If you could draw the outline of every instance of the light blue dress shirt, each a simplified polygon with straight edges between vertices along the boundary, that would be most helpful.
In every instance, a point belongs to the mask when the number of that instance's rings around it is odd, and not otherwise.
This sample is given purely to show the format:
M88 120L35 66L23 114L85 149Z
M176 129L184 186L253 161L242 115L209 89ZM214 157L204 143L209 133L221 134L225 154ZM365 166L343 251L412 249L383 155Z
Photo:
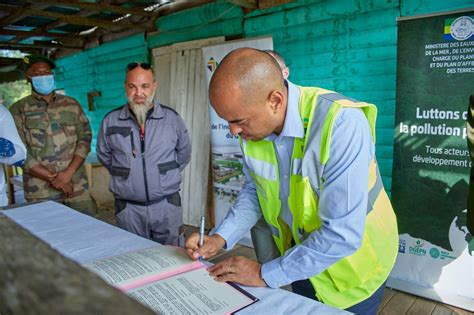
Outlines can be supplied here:
M362 241L368 200L368 168L375 151L368 122L361 110L347 108L340 111L333 127L330 151L330 159L325 167L323 175L325 179L324 188L316 192L319 196L318 212L322 222L321 228L313 232L299 245L287 250L283 256L262 265L261 275L269 287L276 288L317 275L339 260L350 255L358 249ZM287 224L292 221L288 205L290 164L295 137L304 138L304 131L298 108L300 92L298 87L288 81L288 106L283 129L279 135L273 134L265 139L273 142L277 155L280 178L280 198L282 205L280 216ZM254 183L248 172L248 167L244 161L243 170L246 177L244 185L235 202L220 225L213 231L225 238L227 250L232 248L262 216ZM310 154L319 148L307 146L305 154Z

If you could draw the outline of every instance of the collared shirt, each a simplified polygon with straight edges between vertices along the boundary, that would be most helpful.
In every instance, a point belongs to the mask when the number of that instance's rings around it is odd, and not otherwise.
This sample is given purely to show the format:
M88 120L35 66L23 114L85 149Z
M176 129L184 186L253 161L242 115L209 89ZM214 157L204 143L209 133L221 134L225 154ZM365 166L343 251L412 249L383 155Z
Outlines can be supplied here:
M20 136L27 148L27 156L24 168L24 189L26 199L49 199L63 195L62 191L57 190L50 186L48 182L29 174L29 170L37 165L42 165L52 172L61 172L67 168L75 155L79 156L85 159L90 150L92 134L89 122L79 103L73 98L55 93L49 103L33 91L33 93L13 104L10 110L14 118ZM85 170L82 165L73 176L72 181L74 188L74 193L78 194L88 188L87 178Z
M325 270L340 259L350 255L358 249L362 241L367 208L368 188L368 167L375 151L368 122L361 111L357 109L343 109L337 117L333 129L330 151L330 159L326 165L323 176L326 180L323 189L319 195L318 213L322 221L321 228L313 232L301 244L290 249L282 256L262 265L262 276L269 287L275 288L316 275ZM296 137L305 137L298 107L300 91L297 86L289 83L287 112L282 132L278 135L272 134L266 139L274 142L279 165L280 183L280 198L282 205L280 216L288 225L291 221L291 214L288 207L290 164L294 139ZM261 212L254 183L248 172L248 167L244 161L243 170L247 179L235 203L230 209L222 223L214 231L225 239L227 248L232 248L238 241L260 218ZM305 155L320 149L308 146Z
M8 110L4 106L0 104L0 140L3 144L0 144L0 207L8 205L8 200L6 194L6 190L3 166L3 164L12 165L22 161L26 156L26 149L19 136L15 126L13 118ZM9 148L1 147L8 145Z

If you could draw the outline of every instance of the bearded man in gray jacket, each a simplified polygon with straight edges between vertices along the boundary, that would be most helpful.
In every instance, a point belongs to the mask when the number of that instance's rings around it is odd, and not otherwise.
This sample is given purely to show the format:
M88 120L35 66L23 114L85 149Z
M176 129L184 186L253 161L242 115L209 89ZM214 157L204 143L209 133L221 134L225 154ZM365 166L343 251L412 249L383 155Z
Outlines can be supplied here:
M128 103L108 113L102 121L97 140L97 155L102 164L110 171L111 179L109 187L115 198L116 220L119 227L162 244L177 245L183 220L179 189L182 178L181 173L190 160L191 152L191 144L185 123L176 111L153 100L158 85L155 80L153 68L147 63L134 63L127 65L125 87Z

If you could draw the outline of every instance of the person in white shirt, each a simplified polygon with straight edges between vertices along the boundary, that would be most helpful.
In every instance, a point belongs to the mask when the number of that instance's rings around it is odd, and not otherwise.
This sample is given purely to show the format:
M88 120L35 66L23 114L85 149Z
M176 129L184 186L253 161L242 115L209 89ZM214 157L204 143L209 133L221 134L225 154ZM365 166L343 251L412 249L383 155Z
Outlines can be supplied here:
M0 207L8 206L8 199L6 193L5 174L3 164L19 166L22 165L24 160L26 157L26 149L19 136L12 116L6 107L0 104Z

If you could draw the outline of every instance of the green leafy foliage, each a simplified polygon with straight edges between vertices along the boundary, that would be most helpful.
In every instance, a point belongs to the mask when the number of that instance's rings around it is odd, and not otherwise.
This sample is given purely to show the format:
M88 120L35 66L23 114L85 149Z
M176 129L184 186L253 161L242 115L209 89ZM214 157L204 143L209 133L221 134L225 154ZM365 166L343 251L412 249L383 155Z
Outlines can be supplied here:
M18 80L20 81L11 82L0 84L0 103L1 103L8 108L11 105L20 99L30 94L31 94L31 89L30 84L28 84L26 80Z

